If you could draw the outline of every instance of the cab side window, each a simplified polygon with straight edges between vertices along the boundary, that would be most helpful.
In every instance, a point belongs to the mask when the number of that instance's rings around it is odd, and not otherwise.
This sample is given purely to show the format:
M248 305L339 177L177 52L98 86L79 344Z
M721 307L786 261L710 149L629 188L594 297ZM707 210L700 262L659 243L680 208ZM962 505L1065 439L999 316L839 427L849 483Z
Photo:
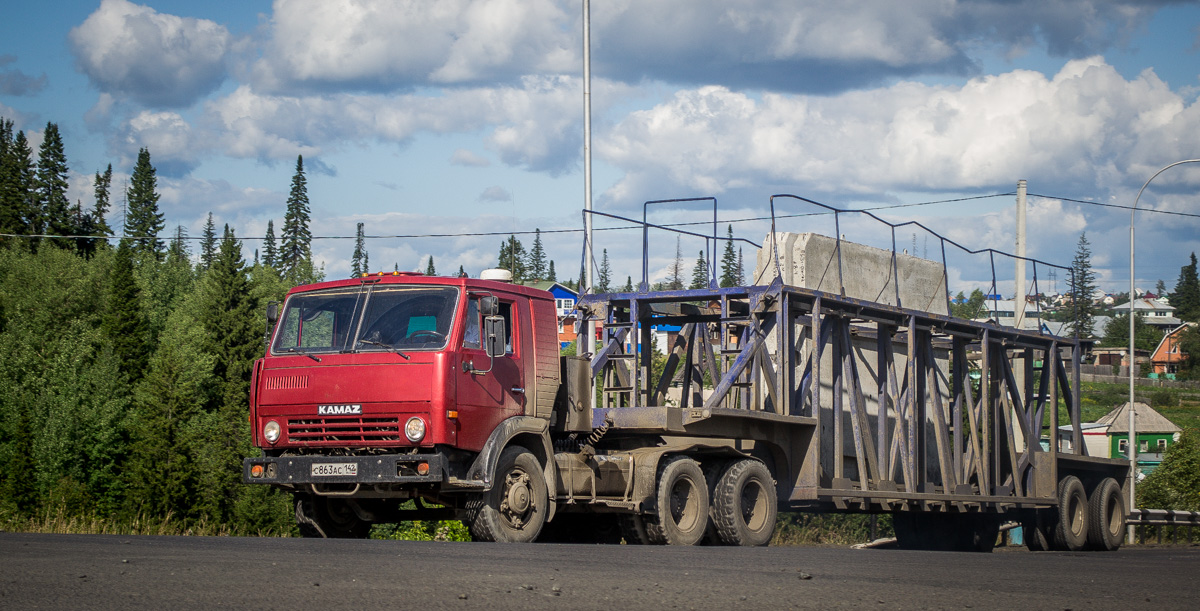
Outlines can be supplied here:
M481 338L481 331L479 301L479 297L471 297L468 302L464 333L463 348L482 349Z
M499 315L504 318L505 324L505 339L506 353L510 355L514 354L514 332L515 318L512 303L501 302L499 305Z

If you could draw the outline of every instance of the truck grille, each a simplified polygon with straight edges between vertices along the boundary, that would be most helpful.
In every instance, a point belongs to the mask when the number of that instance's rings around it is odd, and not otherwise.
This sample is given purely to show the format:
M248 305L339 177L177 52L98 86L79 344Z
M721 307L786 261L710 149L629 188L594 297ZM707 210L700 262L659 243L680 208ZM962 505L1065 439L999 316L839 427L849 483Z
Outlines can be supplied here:
M303 445L338 445L386 442L398 442L402 440L398 417L324 417L288 419L287 439L292 443Z

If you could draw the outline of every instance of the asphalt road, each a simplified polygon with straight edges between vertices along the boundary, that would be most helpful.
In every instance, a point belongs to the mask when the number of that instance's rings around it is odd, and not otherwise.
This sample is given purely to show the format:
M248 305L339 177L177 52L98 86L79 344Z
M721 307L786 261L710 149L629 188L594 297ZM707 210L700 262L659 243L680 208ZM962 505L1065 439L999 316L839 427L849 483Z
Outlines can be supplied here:
M0 534L0 609L467 609L523 610L672 609L944 608L1003 609L1196 609L1200 592L1200 547L1131 548L1112 553L1034 553L1016 551L976 554L801 547L748 549L707 547L691 548L538 544L526 545L339 540Z

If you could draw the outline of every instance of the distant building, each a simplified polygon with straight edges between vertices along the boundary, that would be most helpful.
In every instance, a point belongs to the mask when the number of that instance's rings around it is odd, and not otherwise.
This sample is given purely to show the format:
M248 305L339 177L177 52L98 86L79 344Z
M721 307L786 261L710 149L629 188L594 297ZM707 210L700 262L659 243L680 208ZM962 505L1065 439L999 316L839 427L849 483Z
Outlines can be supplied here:
M565 348L575 341L577 336L575 324L578 319L578 312L574 309L578 298L578 293L557 282L552 281L524 282L525 286L547 291L554 295L558 327L557 328L559 342L561 348Z
M1182 429L1146 404L1137 402L1135 406L1135 424L1138 444L1137 451L1138 471L1142 476L1151 472L1162 462L1163 454L1169 446L1177 442ZM1081 426L1087 455L1111 458L1128 457L1128 403L1124 403L1093 423L1085 423ZM1059 426L1058 437L1059 451L1073 451L1071 425Z
M1179 342L1182 335L1188 328L1194 327L1196 323L1184 323L1166 334L1152 353L1151 360L1154 375L1158 377L1167 377L1173 379L1178 370L1180 364L1188 360L1188 355L1180 350Z
M1142 315L1143 321L1165 332L1172 330L1179 326L1182 321L1174 316L1175 307L1156 299L1149 299L1141 298L1134 300L1134 313ZM1117 313L1127 312L1130 308L1129 302L1113 305L1112 312Z

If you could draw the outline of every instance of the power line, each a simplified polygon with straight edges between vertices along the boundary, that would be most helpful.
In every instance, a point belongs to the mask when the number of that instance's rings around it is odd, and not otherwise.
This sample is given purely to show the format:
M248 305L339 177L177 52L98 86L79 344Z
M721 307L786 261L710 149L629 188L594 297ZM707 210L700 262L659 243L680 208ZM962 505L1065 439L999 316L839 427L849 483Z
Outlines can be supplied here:
M536 231L493 231L489 232L365 235L363 239L418 239L484 237L499 237L517 235L533 235ZM841 211L847 213L908 208L994 198L1015 196L1015 191L991 194L911 203L882 205ZM0 233L0 237L38 239L120 239L141 240L164 239L158 236L119 236L27 234ZM1129 210L1133 207L1058 196L1030 193L1028 196L1096 206ZM1143 208L1139 208L1140 212L1199 218L1200 214ZM721 220L717 223L731 224L772 220L770 216L760 216ZM824 210L820 211L775 216L775 220L782 219L829 215L834 212ZM539 230L543 234L583 233L581 228L560 228L556 229ZM681 227L707 225L710 221L697 221L665 224L661 227ZM312 236L310 240L353 240L359 236ZM640 229L640 224L631 226L595 228L594 231L612 231ZM266 237L234 237L241 241L256 240L265 241ZM204 236L183 236L182 240L193 241L205 240ZM180 238L170 237L171 241Z

